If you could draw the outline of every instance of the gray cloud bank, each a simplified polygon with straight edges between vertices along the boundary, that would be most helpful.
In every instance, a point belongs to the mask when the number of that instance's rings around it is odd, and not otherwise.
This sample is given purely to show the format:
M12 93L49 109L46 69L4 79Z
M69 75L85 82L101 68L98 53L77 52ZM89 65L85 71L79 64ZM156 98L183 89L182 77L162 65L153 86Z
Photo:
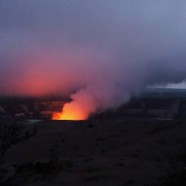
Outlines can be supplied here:
M116 106L128 100L131 94L137 93L146 86L149 85L173 82L180 82L186 79L186 55L185 51L186 47L186 0L116 0L37 0L31 0L27 1L21 0L0 0L0 95L40 95L58 93L64 93L79 88L75 95L71 95L79 103L91 103L90 112Z

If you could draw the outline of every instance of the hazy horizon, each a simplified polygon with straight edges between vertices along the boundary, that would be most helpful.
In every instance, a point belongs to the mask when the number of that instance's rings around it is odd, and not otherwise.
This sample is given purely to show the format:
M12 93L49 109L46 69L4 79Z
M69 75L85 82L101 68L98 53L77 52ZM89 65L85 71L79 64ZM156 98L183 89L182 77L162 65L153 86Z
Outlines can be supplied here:
M137 95L141 92L148 86L155 86L159 85L176 87L177 85L172 86L172 83L182 83L186 78L186 57L185 53L186 45L186 26L185 22L186 14L186 2L183 0L156 0L136 0L132 1L128 0L96 0L92 1L82 0L74 0L54 1L50 0L40 1L31 0L27 1L16 0L14 1L8 0L6 1L0 0L0 37L1 41L0 46L0 72L1 76L0 81L0 95L19 96L38 96L54 94L68 94L76 105L88 114L111 107L116 107L128 101L132 95ZM184 87L185 83L180 85Z

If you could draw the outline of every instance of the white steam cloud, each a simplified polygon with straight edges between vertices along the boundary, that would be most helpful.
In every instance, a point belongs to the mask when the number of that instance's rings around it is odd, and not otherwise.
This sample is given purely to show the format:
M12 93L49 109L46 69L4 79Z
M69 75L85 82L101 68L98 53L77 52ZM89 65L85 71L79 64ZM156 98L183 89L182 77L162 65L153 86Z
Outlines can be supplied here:
M57 93L62 94L76 90L78 91L71 96L75 104L85 109L87 115L98 110L102 110L111 107L115 107L129 100L130 96L139 92L148 85L172 83L180 82L186 80L186 25L185 21L186 17L186 2L183 0L132 0L89 0L62 0L64 1L50 0L41 1L33 0L28 1L17 0L13 1L0 1L0 95L41 95Z

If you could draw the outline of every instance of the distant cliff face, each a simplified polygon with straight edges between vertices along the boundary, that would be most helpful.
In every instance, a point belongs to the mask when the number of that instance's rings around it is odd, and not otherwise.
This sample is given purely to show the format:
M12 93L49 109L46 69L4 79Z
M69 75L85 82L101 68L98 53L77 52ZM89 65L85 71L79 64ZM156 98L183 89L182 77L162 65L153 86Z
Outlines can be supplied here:
M37 119L50 119L53 112L57 111L61 111L62 106L63 108L64 101L38 101L36 100L32 102L26 100L24 101L17 102L15 103L14 101L10 101L7 103L1 103L0 108L0 117L11 116L20 118Z

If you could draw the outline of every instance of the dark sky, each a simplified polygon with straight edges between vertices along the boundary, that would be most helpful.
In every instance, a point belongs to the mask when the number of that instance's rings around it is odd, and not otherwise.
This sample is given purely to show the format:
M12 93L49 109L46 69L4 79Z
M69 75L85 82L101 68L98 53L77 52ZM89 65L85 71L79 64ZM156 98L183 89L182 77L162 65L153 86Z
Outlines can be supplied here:
M128 100L131 94L138 92L148 85L163 84L183 81L186 77L186 0L72 0L0 0L0 95L40 95L58 93L62 94L74 90L80 90L76 93L83 92L96 102L102 102L99 107L116 106L121 102Z

